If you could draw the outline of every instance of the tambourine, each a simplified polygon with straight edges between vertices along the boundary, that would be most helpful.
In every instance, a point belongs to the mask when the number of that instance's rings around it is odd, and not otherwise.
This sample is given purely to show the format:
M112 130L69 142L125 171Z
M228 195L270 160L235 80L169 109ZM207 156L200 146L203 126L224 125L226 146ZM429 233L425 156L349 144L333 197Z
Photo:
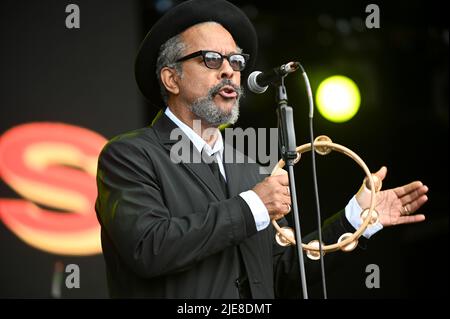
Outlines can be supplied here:
M313 143L315 152L321 155L327 155L333 150L337 151L346 155L351 158L364 170L366 177L363 187L366 187L366 180L369 184L369 190L371 194L370 204L369 208L363 210L360 215L363 222L359 228L353 233L343 233L335 244L326 245L322 245L322 254L339 250L347 252L351 251L357 247L359 237L363 234L367 227L375 224L378 220L378 213L375 209L376 197L376 193L380 191L382 186L382 182L376 175L372 175L364 161L355 153L349 149L341 145L332 142L330 138L324 135L316 137ZM277 229L276 239L277 243L282 246L296 245L294 230L290 227L280 227L275 219L272 219L272 225ZM302 243L302 247L306 251L308 258L315 260L320 259L320 248L318 240L314 240L306 244ZM300 160L301 154L311 150L311 143L307 143L296 148L297 157L294 163L296 163ZM272 171L271 176L278 175L279 170L283 168L286 163L281 159Z

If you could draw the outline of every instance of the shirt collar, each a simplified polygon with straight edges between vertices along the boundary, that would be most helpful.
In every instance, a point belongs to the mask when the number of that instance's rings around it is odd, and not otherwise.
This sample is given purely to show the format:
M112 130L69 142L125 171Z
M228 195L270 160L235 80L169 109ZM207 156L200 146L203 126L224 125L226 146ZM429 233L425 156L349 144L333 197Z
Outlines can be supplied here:
M216 141L212 148L202 139L200 135L197 134L194 130L177 118L175 114L167 107L165 111L165 115L175 123L186 135L191 141L200 154L203 149L210 156L216 153L219 155L219 159L222 160L223 156L223 149L224 151L222 135L218 132Z

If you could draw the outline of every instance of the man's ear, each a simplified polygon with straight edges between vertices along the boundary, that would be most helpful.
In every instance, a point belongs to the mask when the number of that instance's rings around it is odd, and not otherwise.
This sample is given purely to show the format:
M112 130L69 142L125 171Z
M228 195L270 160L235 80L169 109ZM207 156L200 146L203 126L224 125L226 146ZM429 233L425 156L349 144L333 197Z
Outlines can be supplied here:
M178 84L179 78L178 74L175 69L167 67L163 67L160 72L161 80L167 91L175 95L179 94L179 86Z

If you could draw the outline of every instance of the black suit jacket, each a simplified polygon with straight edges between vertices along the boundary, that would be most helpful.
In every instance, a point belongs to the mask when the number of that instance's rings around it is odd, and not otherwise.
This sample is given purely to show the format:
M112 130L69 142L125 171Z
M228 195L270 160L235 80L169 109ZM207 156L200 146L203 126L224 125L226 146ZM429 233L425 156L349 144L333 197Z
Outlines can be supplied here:
M252 298L297 297L300 289L295 247L281 247L274 242L275 231L272 226L258 232L249 207L238 194L251 189L266 176L259 174L259 166L255 164L224 164L228 183L229 198L226 198L208 166L202 163L173 163L170 157L170 149L178 140L170 140L170 133L177 126L163 114L152 125L114 138L104 148L99 158L97 179L98 191L96 210L102 229L101 233L103 252L106 264L109 290L112 297L191 298L240 298L235 283L240 266L236 246L240 250L248 276ZM326 243L335 242L337 237L346 231L354 231L340 212L323 230L323 238ZM307 274L312 277L317 271L319 262L306 259ZM303 239L305 243L317 236L312 234ZM232 149L226 146L225 152Z

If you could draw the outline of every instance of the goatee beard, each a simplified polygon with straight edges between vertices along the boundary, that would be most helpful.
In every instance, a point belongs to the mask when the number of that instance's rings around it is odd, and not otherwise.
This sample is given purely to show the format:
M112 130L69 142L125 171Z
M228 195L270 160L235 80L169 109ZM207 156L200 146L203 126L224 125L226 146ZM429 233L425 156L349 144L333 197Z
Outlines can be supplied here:
M244 93L242 88L233 84L230 79L224 79L218 84L209 90L207 96L197 99L193 104L189 106L190 111L201 119L202 121L206 121L209 125L216 127L225 124L234 124L237 120L239 116L239 102ZM214 103L214 98L220 91L224 86L232 86L237 94L234 105L230 111L223 110Z

